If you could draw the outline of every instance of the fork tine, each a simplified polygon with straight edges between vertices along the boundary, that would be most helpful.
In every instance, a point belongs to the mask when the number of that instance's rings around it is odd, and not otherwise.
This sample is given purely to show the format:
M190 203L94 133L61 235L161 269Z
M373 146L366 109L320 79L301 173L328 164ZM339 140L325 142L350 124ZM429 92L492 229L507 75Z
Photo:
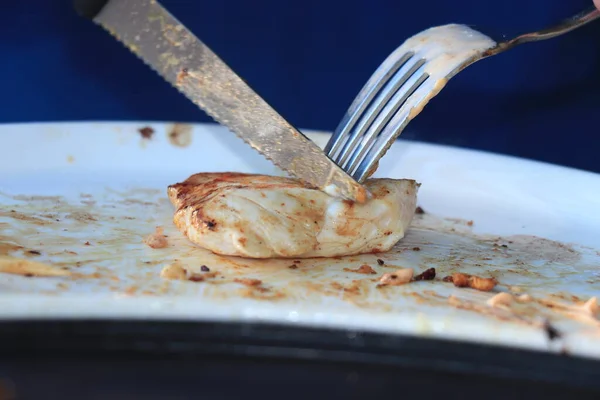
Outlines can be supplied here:
M489 52L498 48L498 44L488 37L463 25L451 24L428 29L408 39L391 54L374 73L353 102L325 148L327 155L358 182L363 182L376 167L379 160L406 126L409 121L418 115L430 99L438 94L447 81L467 66L492 54Z
M354 126L367 107L388 80L411 58L413 54L397 49L389 55L368 80L355 99L339 124L327 144L324 150L327 155L333 159L340 149L345 140L351 133Z
M415 117L431 98L436 96L444 85L430 80L428 82L422 81L408 97L377 138L371 147L367 148L368 152L353 173L348 172L359 182L364 181L369 175L370 170L385 153L406 126L411 119Z
M382 131L400 108L414 91L418 89L429 76L424 71L425 60L421 60L419 64L419 68L411 71L411 76L406 76L403 80L405 83L396 91L391 99L384 104L384 107L375 120L368 127L367 131L362 138L359 146L351 151L349 162L345 165L340 165L348 174L353 175L361 162Z
M367 109L360 118L354 129L351 131L351 135L343 147L337 158L333 160L344 169L347 169L346 162L353 155L363 139L365 132L369 132L375 135L379 133L378 129L374 134L370 129L373 122L380 115L390 100L402 87L424 64L425 60L419 57L413 55L396 73L385 85L371 103Z

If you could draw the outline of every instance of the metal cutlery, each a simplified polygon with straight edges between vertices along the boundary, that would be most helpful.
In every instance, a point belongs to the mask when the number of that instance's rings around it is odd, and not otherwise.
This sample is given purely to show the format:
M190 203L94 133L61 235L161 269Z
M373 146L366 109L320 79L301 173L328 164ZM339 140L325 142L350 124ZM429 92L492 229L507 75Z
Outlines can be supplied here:
M248 144L285 171L332 195L364 203L368 195L367 190L348 175L323 153L319 147L290 124L256 93L212 51L155 0L75 0L74 5L79 14L92 20L103 27L119 40L189 99L205 111L214 119L234 132Z
M600 11L592 7L548 29L523 34L507 40L503 38L494 39L465 25L452 24L430 28L408 39L389 56L373 74L352 103L325 148L327 155L360 183L374 172L381 158L411 120L419 114L428 101L441 91L449 79L468 66L481 59L501 53L520 44L549 39L564 34L599 18Z

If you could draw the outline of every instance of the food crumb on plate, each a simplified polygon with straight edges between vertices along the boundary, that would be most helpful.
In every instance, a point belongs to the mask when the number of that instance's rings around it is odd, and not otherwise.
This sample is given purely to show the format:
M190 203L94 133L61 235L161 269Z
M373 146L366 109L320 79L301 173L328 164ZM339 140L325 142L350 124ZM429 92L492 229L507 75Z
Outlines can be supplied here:
M436 271L435 268L430 268L417 275L413 278L414 281L431 280L435 279L436 275Z
M533 299L530 295L526 294L521 294L516 298L519 303L524 303L531 302Z
M155 232L144 239L144 243L153 249L157 249L164 248L168 247L168 242L166 237L163 232L163 228L161 226L157 226Z
M186 280L187 278L186 269L177 261L164 267L161 272L160 275L162 278L172 280Z
M203 274L196 273L184 268L180 261L177 260L171 264L167 265L161 271L160 276L165 279L174 280L182 280L194 282L201 282L206 280L206 279L215 277L217 274L217 272L213 272L203 271Z
M194 282L200 282L204 280L204 276L197 274L193 273L189 273L187 279L188 280Z
M581 307L582 311L587 314L591 316L595 316L598 312L599 308L597 299L596 297L592 297L584 303Z
M497 285L497 281L493 278L483 278L478 276L461 273L454 273L453 275L445 277L443 281L447 282L451 282L457 287L467 287L481 291L490 291Z
M393 273L387 273L382 276L379 281L379 286L391 286L402 285L408 283L412 280L414 273L413 268L405 268L397 270Z
M561 332L557 329L547 320L545 320L543 324L543 328L546 334L547 338L551 341L556 340L561 338L562 336Z
M148 126L138 129L138 131L143 139L152 139L153 136L155 132L154 129Z
M510 293L502 292L498 293L489 299L487 300L487 304L492 307L503 306L507 306L511 304L513 302L514 298Z

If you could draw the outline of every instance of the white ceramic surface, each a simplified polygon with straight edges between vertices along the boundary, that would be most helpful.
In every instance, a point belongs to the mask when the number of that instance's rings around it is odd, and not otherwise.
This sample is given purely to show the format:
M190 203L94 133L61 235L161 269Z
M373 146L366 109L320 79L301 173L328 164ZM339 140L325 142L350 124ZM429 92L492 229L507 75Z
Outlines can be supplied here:
M234 171L282 174L274 167L224 128L213 125L178 125L142 122L138 123L91 123L0 125L0 253L39 261L72 271L76 276L60 278L32 278L0 273L0 318L106 317L164 319L262 321L402 333L481 342L600 357L600 328L595 316L579 312L579 304L600 293L600 176L590 173L498 155L406 141L396 143L382 161L377 176L415 179L422 183L418 202L428 213L417 218L409 234L391 253L335 259L304 260L295 268L290 261L275 260L255 261L216 256L191 245L171 224L172 207L166 199L165 187L200 171ZM413 267L417 273L427 268L436 267L438 279L430 282L416 282L400 287L376 288L378 276L401 267ZM457 288L439 278L458 271L497 278L500 283L492 294ZM167 281L159 276L163 267L178 262L199 273L200 265L208 265L218 275L202 282ZM499 291L530 294L536 301L491 308L486 301ZM142 241L158 225L164 226L170 245L167 249L150 249ZM560 339L550 340L543 325L548 321L563 334ZM350 270L367 263L378 273L364 276ZM243 278L261 279L261 290L238 283ZM143 139L138 129L148 126L155 130L151 139ZM312 132L309 136L323 146L328 135ZM28 250L40 251L41 255L32 255Z

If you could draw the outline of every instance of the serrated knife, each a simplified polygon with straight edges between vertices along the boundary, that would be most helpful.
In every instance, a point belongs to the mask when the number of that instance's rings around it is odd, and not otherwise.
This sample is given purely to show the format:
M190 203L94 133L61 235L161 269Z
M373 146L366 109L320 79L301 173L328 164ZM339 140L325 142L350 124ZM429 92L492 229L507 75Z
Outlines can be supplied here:
M92 20L103 27L131 50L188 98L219 123L227 127L280 168L316 187L332 195L364 203L368 194L366 189L341 169L313 142L296 129L281 116L256 93L211 50L155 0L75 0L74 5L79 14Z

